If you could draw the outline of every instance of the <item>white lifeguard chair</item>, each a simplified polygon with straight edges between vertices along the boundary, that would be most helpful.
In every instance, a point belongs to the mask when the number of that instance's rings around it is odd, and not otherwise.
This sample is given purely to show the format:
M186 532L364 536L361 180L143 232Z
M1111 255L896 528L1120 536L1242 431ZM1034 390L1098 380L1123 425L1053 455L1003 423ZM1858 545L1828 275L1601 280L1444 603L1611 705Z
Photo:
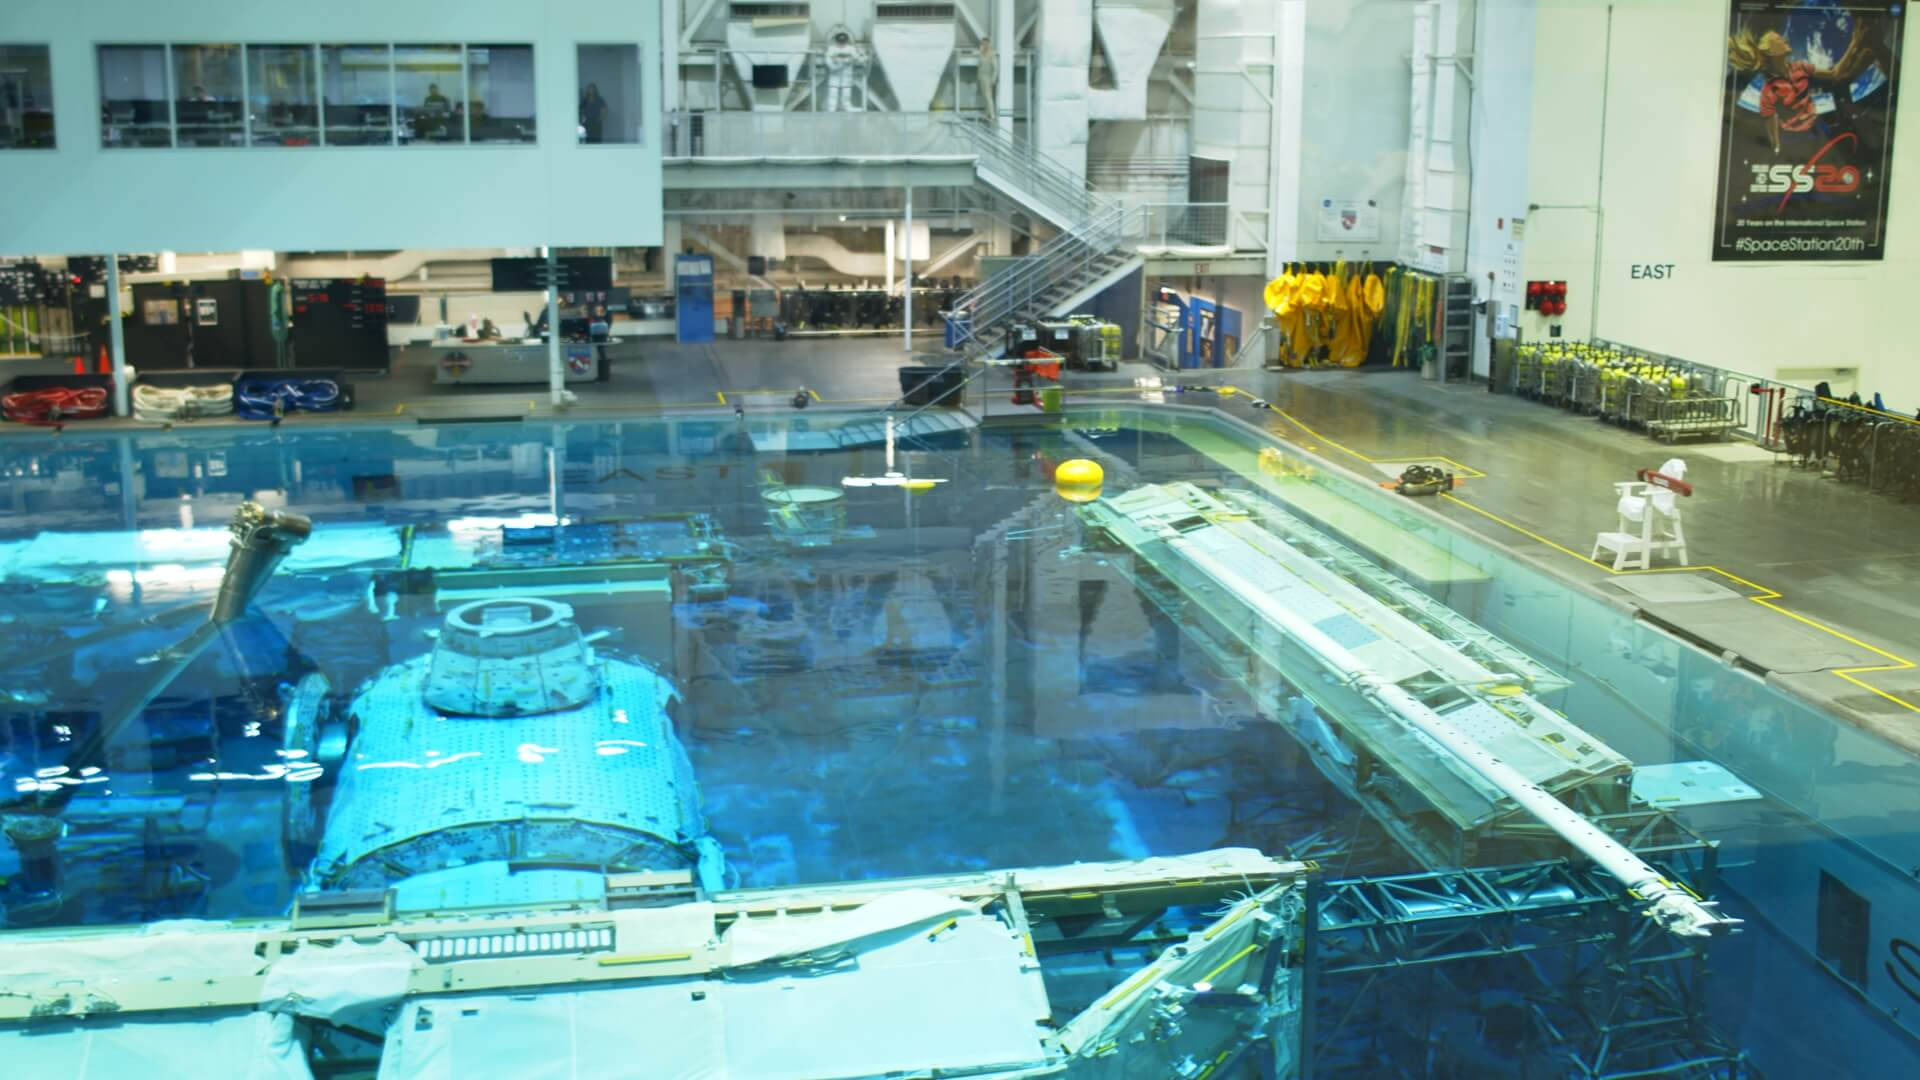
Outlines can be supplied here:
M1615 483L1617 524L1615 530L1599 532L1590 558L1598 562L1603 552L1613 553L1613 570L1649 569L1654 555L1672 553L1682 565L1689 559L1677 498L1690 496L1693 490L1684 480L1686 465L1682 459L1670 459L1657 471L1643 470L1636 481Z

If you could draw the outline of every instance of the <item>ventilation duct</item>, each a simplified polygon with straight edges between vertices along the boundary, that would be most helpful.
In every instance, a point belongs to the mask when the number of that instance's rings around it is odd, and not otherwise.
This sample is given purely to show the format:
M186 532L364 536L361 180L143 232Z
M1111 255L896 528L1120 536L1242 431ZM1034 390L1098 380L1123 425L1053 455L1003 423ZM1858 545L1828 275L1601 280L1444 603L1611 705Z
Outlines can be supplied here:
M791 85L806 62L811 45L811 6L806 2L730 3L726 28L726 42L733 69L756 111L783 111Z
M1175 17L1174 0L1096 0L1093 12L1095 32L1110 66L1114 88L1089 90L1089 119L1102 120L1124 119L1143 120L1147 115L1149 78Z
M1074 173L1084 175L1087 151L1089 74L1092 40L1092 0L1046 0L1035 5L1039 13L1035 33L1035 59L1038 67L1033 76L1038 98L1036 113L1031 122L1034 147Z
M953 54L957 38L954 3L881 2L876 4L872 38L874 55L885 74L901 112L927 112Z

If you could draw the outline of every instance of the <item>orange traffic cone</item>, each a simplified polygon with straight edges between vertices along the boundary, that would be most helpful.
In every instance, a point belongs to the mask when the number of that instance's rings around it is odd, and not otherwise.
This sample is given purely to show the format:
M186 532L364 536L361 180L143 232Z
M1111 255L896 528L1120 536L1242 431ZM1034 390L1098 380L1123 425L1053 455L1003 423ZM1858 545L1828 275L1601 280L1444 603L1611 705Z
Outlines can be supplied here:
M72 358L73 374L87 374L86 362L84 354L75 354Z
M103 344L98 348L97 372L101 374L109 374L112 369L111 361L107 346Z

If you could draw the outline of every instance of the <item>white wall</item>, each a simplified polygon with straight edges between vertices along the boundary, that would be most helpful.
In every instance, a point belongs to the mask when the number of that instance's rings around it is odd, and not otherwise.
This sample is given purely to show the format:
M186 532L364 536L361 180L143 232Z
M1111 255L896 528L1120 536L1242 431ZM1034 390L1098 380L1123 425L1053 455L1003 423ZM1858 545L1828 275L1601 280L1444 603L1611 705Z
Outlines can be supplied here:
M1474 82L1469 141L1472 182L1466 271L1474 284L1476 297L1487 298L1490 287L1488 274L1492 272L1491 295L1496 303L1524 307L1526 227L1516 231L1515 221L1528 218L1530 141L1536 72L1534 49L1536 3L1532 0L1478 0L1472 44ZM1478 374L1487 374L1489 346L1483 323L1474 336L1474 367Z
M1410 76L1407 59L1412 32L1411 5L1404 0L1312 0L1307 7L1297 258L1313 260L1360 257L1364 246L1374 258L1392 258L1397 250L1409 131ZM1316 237L1320 203L1323 198L1375 200L1381 223L1380 241L1366 245L1319 241Z
M1655 351L1766 376L1800 367L1859 367L1861 393L1883 392L1890 407L1920 408L1920 376L1903 318L1920 273L1915 263L1920 236L1920 141L1912 130L1920 99L1911 70L1902 80L1892 174L1893 186L1884 260L1876 263L1712 263L1711 244L1727 14L1727 0L1613 0L1610 77L1606 63L1608 19L1605 0L1540 0L1537 30L1529 192L1534 204L1525 236L1527 277L1567 280L1566 336L1598 335ZM1673 276L1664 280L1633 280L1633 264L1673 263ZM1600 182L1603 82L1606 86L1604 191ZM1522 323L1529 337L1544 337L1545 320L1531 316ZM1907 51L1920 40L1909 28Z
M652 245L662 241L660 149L652 120L639 146L577 146L576 43L639 42L648 101L657 100L660 26L658 0L343 0L322 6L203 0L184 5L125 0L5 0L4 37L51 44L57 151L7 152L0 160L11 197L0 204L0 254L263 248L279 250L560 245ZM96 43L187 43L213 41L337 42L345 35L356 41L533 44L539 143L529 146L443 146L154 150L100 148Z
M1193 80L1193 154L1229 162L1227 198L1234 218L1251 222L1245 230L1234 221L1227 242L1244 250L1269 238L1275 171L1275 88L1278 83L1276 61L1281 52L1277 35L1281 6L1270 0L1202 0L1195 15L1195 60Z

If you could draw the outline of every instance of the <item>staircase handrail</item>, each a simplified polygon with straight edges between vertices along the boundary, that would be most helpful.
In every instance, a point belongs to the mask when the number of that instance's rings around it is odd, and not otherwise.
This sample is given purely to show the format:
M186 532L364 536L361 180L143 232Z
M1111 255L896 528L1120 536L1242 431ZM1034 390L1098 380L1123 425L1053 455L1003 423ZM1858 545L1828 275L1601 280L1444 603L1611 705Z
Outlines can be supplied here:
M1045 197L1036 200L1057 210L1072 211L1070 227L1096 217L1117 202L1110 197L1089 189L1084 178L1053 159L1027 141L1015 138L994 125L977 118L954 117L947 120L950 127L975 153L980 162L1016 184L1024 184L1030 195Z
M955 300L955 310L967 312L971 326L984 328L1009 315L1065 278L1066 274L1117 250L1130 231L1144 216L1140 210L1115 204L1081 230L1056 236L1042 251L987 279Z

